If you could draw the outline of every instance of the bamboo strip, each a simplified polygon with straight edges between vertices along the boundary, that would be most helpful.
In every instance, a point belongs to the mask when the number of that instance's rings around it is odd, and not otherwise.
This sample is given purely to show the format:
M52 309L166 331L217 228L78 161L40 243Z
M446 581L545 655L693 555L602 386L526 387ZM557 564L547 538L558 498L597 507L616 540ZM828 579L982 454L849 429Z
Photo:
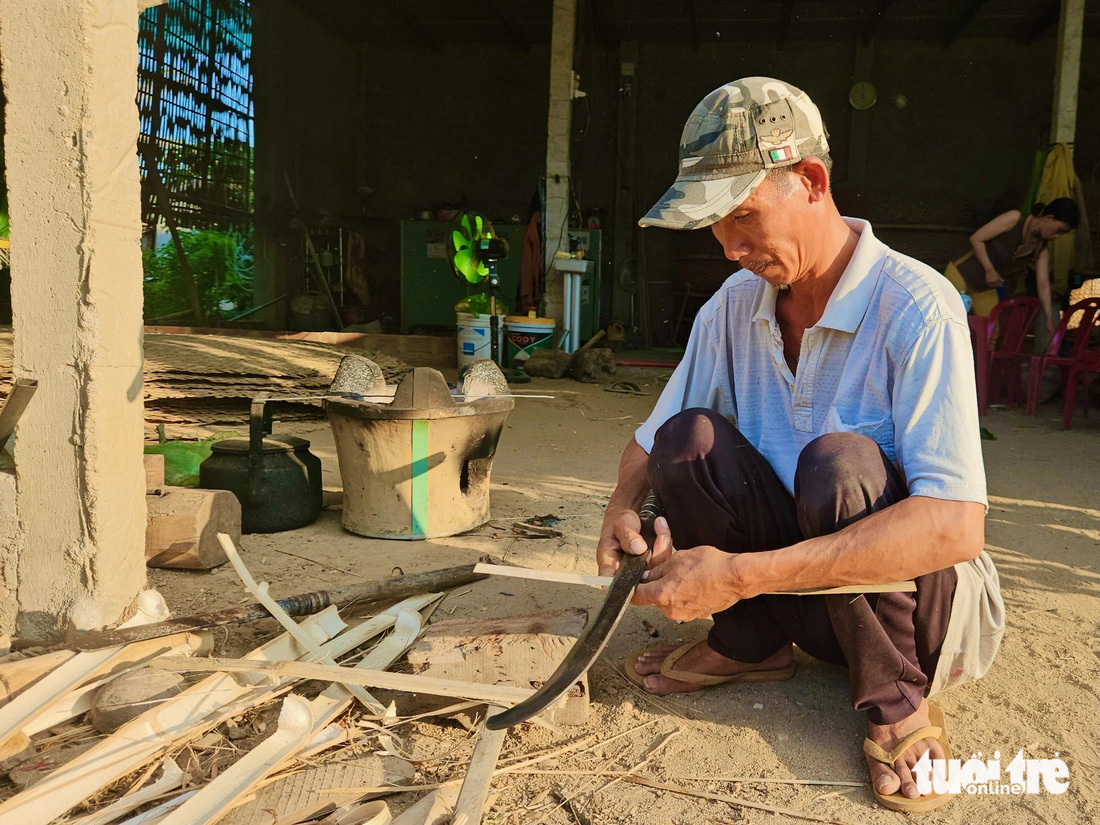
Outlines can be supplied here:
M359 669L294 661L267 662L256 660L210 658L193 661L183 657L163 657L150 662L149 666L177 672L209 671L254 673L351 684L394 690L484 701L505 706L511 706L529 697L534 691L523 688L377 671L363 671Z
M474 566L474 572L479 573L540 581L584 585L596 587L609 587L614 577L569 573L549 570L533 569L495 564L479 563ZM820 595L907 592L916 592L915 584L912 580L875 584L847 585L820 589L804 590L773 591L761 595Z

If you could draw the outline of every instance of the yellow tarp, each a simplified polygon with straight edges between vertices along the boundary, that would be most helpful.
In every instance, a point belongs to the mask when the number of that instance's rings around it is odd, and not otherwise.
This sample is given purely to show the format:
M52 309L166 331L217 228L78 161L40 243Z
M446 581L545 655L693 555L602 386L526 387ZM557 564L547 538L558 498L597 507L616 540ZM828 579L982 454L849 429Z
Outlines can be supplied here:
M1075 198L1076 175L1073 168L1073 150L1070 144L1060 143L1053 146L1046 159L1036 196L1036 201L1047 204L1059 197ZM1076 250L1075 232L1071 231L1051 242L1051 288L1054 293L1065 295L1068 290L1068 275L1075 262Z

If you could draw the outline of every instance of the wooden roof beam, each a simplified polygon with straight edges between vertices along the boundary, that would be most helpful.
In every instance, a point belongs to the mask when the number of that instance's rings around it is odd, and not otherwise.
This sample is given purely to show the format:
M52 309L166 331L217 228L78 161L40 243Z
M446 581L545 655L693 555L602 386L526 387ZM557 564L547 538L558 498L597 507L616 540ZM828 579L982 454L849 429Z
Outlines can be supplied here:
M945 36L943 44L945 47L949 46L960 36L963 31L986 2L986 0L968 0L965 5L950 26Z

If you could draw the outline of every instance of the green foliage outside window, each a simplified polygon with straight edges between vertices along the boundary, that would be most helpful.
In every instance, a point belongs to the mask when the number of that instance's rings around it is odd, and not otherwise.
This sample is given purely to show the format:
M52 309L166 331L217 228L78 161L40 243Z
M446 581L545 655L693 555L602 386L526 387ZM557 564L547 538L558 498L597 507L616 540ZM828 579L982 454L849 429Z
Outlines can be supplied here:
M214 230L183 230L179 236L199 291L204 311L209 319L228 319L250 307L252 300L253 244L251 233L225 232ZM155 251L147 250L143 253L145 318L150 320L186 311L191 308L191 300L174 244L168 242Z

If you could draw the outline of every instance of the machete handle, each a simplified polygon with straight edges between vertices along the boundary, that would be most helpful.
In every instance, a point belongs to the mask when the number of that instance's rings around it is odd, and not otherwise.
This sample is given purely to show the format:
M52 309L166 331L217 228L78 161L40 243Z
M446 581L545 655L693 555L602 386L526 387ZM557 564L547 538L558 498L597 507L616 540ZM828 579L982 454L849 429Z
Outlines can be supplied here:
M654 492L650 491L639 509L639 514L641 522L640 533L650 550L654 549L656 535L654 525L655 521L662 513L659 500Z

